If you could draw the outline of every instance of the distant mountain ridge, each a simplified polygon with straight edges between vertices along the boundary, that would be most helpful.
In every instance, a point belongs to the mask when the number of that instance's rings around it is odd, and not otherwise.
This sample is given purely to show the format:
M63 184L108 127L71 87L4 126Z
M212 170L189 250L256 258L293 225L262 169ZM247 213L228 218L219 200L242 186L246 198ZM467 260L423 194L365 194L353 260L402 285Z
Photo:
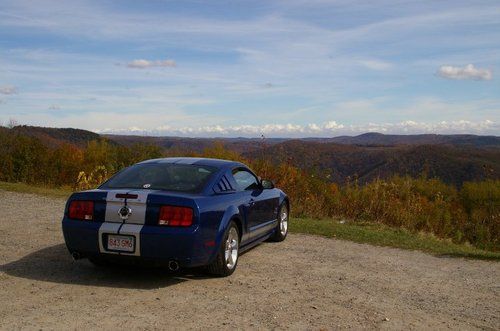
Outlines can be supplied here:
M89 141L101 139L99 134L89 131L80 129L68 128L54 128L30 126L23 125L21 126L16 126L10 129L13 133L22 134L29 136L38 138L48 146L58 146L64 143L72 144L83 148Z
M205 149L213 146L214 142L219 141L223 143L228 148L239 153L242 153L262 148L271 145L272 145L286 141L289 139L279 138L264 139L258 138L201 138L179 137L161 136L163 137L147 136L113 135L103 135L103 137L115 142L126 146L130 146L136 143L154 144L166 149L181 151L201 152Z
M124 145L130 145L138 142L155 144L165 148L186 149L199 152L212 145L214 141L221 141L229 148L238 152L242 153L268 146L274 145L294 140L322 143L333 143L345 145L372 146L427 145L445 145L460 146L483 147L500 147L500 137L496 136L462 135L445 135L433 134L411 135L387 135L379 133L367 133L356 136L342 136L330 138L244 138L241 137L233 138L222 137L218 138L194 138L162 136L157 137L151 136L146 137L142 136L122 135L103 135L108 139Z
M265 139L257 138L200 138L109 135L100 135L89 131L69 128L62 129L25 126L17 126L11 129L0 128L0 132L28 135L39 139L45 144L52 147L67 143L83 148L92 140L104 139L111 143L130 147L136 144L149 144L158 146L172 154L186 154L192 152L200 152L214 145L216 141L222 142L227 149L237 152L248 158L264 158L276 163L287 162L314 174L326 180L342 184L354 180L364 183L369 182L377 178L387 178L397 174L400 175L437 177L447 183L459 186L465 181L483 180L489 178L500 178L500 137L494 136L460 135L436 135L432 134L414 135L386 135L378 133L368 133L356 136L343 136L331 138L306 138L298 139L276 138Z
M430 145L365 146L298 140L294 140L270 146L260 150L244 153L247 158L264 158L275 163L287 162L307 171L312 172L318 177L342 184L355 180L362 184L378 178L384 179L396 175L418 177L423 175L432 178L436 177L447 183L459 186L466 181L500 178L500 148L494 147L457 146L440 144Z
M429 145L445 144L454 145L489 146L500 146L500 137L496 136L481 136L469 134L458 134L450 135L430 134L408 135L389 135L371 132L372 133L366 133L356 136L340 136L328 139L329 142L333 142L341 144L358 145L420 145L424 144Z
M334 143L347 145L378 146L417 145L463 145L479 147L500 147L500 136L484 136L468 134L458 134L448 135L434 134L400 135L385 134L373 132L365 133L355 136L343 136L319 138L253 138L236 137L232 138L225 137L205 138L199 138L168 136L148 136L99 134L86 130L70 128L55 128L21 125L10 129L16 132L37 137L53 144L59 144L64 142L79 145L85 144L92 140L104 138L125 145L131 145L135 143L150 143L166 148L188 148L198 150L211 146L214 141L221 141L241 152L251 149L259 148L265 145L272 145L292 140L299 140L323 143Z

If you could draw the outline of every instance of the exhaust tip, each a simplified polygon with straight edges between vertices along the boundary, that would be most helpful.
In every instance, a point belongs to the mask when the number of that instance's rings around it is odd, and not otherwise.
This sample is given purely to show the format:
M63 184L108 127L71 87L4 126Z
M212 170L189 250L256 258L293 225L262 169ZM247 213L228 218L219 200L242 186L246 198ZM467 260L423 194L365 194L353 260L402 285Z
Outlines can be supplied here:
M172 260L168 262L168 267L170 271L175 271L179 270L180 267L177 261L173 260Z
M82 258L80 253L76 252L74 252L71 254L74 260L77 260Z

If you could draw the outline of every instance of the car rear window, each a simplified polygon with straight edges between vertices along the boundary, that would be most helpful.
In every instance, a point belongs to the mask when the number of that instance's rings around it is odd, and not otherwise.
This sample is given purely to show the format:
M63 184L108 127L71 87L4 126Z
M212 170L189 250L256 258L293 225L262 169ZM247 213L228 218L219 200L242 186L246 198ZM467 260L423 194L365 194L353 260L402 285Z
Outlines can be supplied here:
M126 188L135 189L148 189L187 192L197 192L201 191L211 176L216 172L217 168L208 166L164 163L145 163L132 166L123 170L102 185L100 189L122 189Z

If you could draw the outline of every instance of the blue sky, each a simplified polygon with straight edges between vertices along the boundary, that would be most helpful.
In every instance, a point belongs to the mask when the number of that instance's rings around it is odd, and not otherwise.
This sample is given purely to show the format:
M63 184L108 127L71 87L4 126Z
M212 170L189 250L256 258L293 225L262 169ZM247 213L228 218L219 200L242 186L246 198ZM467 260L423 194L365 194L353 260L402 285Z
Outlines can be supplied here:
M22 124L61 127L74 127L104 132L162 135L208 136L289 137L350 135L370 131L389 133L455 133L500 134L500 1L365 1L331 0L234 1L48 1L0 0L0 121L6 122L13 119Z

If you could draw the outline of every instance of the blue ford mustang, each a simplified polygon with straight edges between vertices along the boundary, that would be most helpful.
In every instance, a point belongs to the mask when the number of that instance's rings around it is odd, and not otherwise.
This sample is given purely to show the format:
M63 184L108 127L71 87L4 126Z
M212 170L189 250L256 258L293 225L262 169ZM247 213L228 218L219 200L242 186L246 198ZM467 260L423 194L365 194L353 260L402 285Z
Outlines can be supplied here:
M269 180L260 180L245 164L225 160L198 158L165 158L145 161L124 169L96 189L72 194L66 204L62 227L67 248L75 259L86 258L98 266L113 260L129 262L141 261L167 265L172 270L184 267L207 266L209 271L215 275L226 276L234 273L240 253L269 238L275 241L283 241L288 233L289 198Z

